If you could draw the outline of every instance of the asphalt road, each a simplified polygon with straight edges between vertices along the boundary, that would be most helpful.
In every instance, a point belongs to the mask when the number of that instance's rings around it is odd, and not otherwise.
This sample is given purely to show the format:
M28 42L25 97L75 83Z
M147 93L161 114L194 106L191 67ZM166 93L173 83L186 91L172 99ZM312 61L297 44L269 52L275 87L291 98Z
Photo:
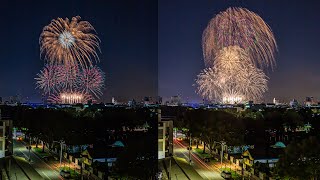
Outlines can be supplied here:
M191 151L191 165L198 173L203 179L218 180L223 180L223 179L220 174L220 173L216 167L209 165L201 160L196 154ZM174 156L175 156L186 159L188 162L189 160L189 151L187 150L187 146L186 146L182 143L180 141L174 140Z
M30 155L31 163L30 162L31 165L38 173L42 178L40 179L53 180L63 180L63 179L59 174L58 170L57 170L50 166L36 155L31 151ZM22 157L24 157L27 161L29 158L29 150L26 149L26 145L23 142L14 140L14 142L13 140L14 145L13 149L15 156ZM30 171L26 171L27 175L32 174ZM38 179L40 178L36 178L35 180Z

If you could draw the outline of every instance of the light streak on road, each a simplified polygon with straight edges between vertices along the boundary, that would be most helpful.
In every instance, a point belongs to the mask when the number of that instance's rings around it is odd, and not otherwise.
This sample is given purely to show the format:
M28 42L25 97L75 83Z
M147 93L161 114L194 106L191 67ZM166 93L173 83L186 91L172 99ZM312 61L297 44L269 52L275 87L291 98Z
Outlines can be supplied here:
M210 166L201 160L197 155L192 152L191 151L192 161L195 162L191 164L199 174L200 175L204 178L207 179L223 179L220 175L219 169L218 168L214 166ZM178 151L188 160L189 160L188 155L187 157L188 152L187 150L187 146L186 146L177 140L174 140L174 145L175 145L179 148L174 149L175 155L179 156ZM184 151L180 150L183 149Z
M60 175L57 169L56 169L52 167L41 159L35 153L31 151L31 165L43 178L51 180L57 180L59 179L64 180ZM21 152L25 157L25 159L29 160L29 153L26 149L26 145L27 146L29 145L24 142L14 141L14 150Z

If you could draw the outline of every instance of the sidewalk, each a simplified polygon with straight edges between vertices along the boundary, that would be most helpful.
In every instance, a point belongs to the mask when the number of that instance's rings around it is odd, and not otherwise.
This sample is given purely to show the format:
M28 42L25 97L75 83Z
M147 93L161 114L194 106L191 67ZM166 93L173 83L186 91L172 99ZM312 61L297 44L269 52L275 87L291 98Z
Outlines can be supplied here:
M63 157L62 158L61 168L60 165L60 160L59 154L57 154L51 151L46 147L45 146L44 153L40 152L42 151L42 147L40 144L36 150L35 145L30 145L32 146L32 150L36 156L37 155L40 159L43 159L44 156L53 156L57 158L57 160L50 160L45 162L54 169L56 169L59 173L60 169L69 170L72 178L80 178L80 170L74 168L74 166L68 161ZM85 175L87 174L83 173L84 176L87 176ZM38 150L40 149L41 151Z
M14 158L11 162L11 178L14 179L19 179L17 180L23 179L27 179L25 180L32 179L43 179L35 169L23 158L14 156Z
M223 156L221 165L221 155L213 152L212 157L211 161L206 163L207 164L214 167L220 171L225 170L229 171L232 173L232 177L235 179L242 179L241 168L233 163L229 162L231 161L227 159L226 160ZM209 156L210 152L209 147L206 146L205 154L206 155L202 154L203 150L203 145L199 144L197 150L196 145L192 145L192 150L199 158ZM219 161L216 161L217 160Z
M184 179L188 180L200 180L202 179L198 173L184 160L184 159L175 157L171 159L171 172L172 174L171 179L174 180L180 180ZM162 180L167 180L169 179L170 165L170 158L166 158L166 159L159 160L158 164L163 173L162 176Z
M29 180L30 178L25 173L22 168L21 169L14 158L11 158L10 160L8 159L7 158L6 162L9 172L8 176L10 177L8 178L13 180L16 179ZM9 161L11 160L10 166L10 170L9 167Z
M203 179L196 171L186 160L182 158L174 157L174 159L177 164L185 173L189 179L194 180L201 180Z

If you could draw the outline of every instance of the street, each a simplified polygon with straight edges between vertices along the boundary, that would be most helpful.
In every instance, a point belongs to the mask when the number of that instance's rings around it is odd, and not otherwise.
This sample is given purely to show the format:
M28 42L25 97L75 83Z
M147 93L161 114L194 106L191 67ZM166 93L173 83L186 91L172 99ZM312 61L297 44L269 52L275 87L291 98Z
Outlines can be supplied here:
M31 161L31 165L37 172L42 178L40 179L52 180L56 180L63 179L59 174L58 170L55 168L50 166L36 155L31 151L30 156ZM14 154L15 156L22 157L26 159L27 161L29 158L29 150L26 149L26 145L21 141L18 141L14 140L13 142L14 148L13 146ZM33 179L35 178L35 177L34 173L30 171L27 171L25 170L29 177L30 175L33 176L29 178ZM36 177L36 179L39 179L39 177Z
M191 151L191 161L192 161L191 165L198 173L203 179L212 179L216 180L223 179L221 176L219 170L218 172L218 168L211 165L209 165L201 160L196 154ZM189 151L187 150L187 146L186 146L181 142L177 140L174 140L174 156L175 156L186 159L188 162L189 158Z

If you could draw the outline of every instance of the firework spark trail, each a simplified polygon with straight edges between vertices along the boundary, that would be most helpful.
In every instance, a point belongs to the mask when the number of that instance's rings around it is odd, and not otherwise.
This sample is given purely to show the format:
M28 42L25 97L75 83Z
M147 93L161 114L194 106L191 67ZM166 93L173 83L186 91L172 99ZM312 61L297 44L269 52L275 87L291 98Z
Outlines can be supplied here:
M216 57L216 60L213 67L204 69L198 76L196 80L197 88L197 93L211 101L217 101L227 103L236 103L248 100L260 100L263 93L267 91L267 81L268 77L263 73L263 71L255 67L251 62L249 56L245 52L245 51L237 46L229 46L231 47L226 47L219 51Z
M63 64L68 68L73 67L77 67L79 64L82 68L86 68L92 65L92 59L99 60L98 53L97 55L96 49L100 49L99 45L100 41L97 35L90 32L95 31L94 27L87 21L80 21L80 16L76 16L71 19L70 22L68 18L63 19L61 18L53 19L50 24L44 27L39 39L40 49L40 56L44 56L44 59L51 65L59 65Z
M263 93L267 91L267 77L261 70L257 69L253 66L249 66L247 69L243 69L244 73L238 73L237 76L235 71L234 74L227 74L219 72L221 70L214 68L208 68L203 70L198 76L196 80L196 84L198 85L197 89L197 93L208 100L222 102L227 102L223 99L234 98L240 98L239 101L243 101L252 100L259 101L261 98Z
M76 67L66 67L62 65L59 65L56 72L56 76L58 84L58 89L62 89L69 90L76 89L78 88L77 81L78 77L79 79L80 70Z
M102 90L104 86L104 74L101 70L101 69L95 66L96 67L86 69L85 68L79 78L79 80L80 86L85 88L85 92L87 93L91 93L96 97L98 97L102 95Z
M72 104L83 103L88 101L92 99L92 96L89 94L83 92L75 91L62 91L57 93L49 95L48 97L48 101L52 103L61 104Z
M272 68L276 65L274 57L274 54L277 49L277 45L273 34L270 28L263 20L260 16L244 8L228 8L227 10L220 13L210 20L210 21L203 33L202 41L203 53L205 61L206 67L212 67L214 62L216 58L216 55L222 48L230 46L238 46L246 51L249 56L252 63L259 68L266 68L270 67Z
M62 66L51 66L49 65L44 67L44 69L38 75L35 79L36 79L37 88L43 90L44 94L48 95L48 100L51 102L63 102L69 98L70 102L74 99L76 103L77 101L73 97L81 97L80 99L87 103L88 98L94 98L92 97L98 98L102 95L102 91L104 86L104 74L97 66L90 68L81 70L71 70ZM77 74L72 73L77 71ZM65 98L62 98L62 95L64 95Z
M43 90L45 94L49 94L55 92L55 86L56 86L58 82L57 81L56 72L58 68L57 66L45 66L42 71L41 69L39 74L38 72L36 79L35 77L36 83L36 88Z

